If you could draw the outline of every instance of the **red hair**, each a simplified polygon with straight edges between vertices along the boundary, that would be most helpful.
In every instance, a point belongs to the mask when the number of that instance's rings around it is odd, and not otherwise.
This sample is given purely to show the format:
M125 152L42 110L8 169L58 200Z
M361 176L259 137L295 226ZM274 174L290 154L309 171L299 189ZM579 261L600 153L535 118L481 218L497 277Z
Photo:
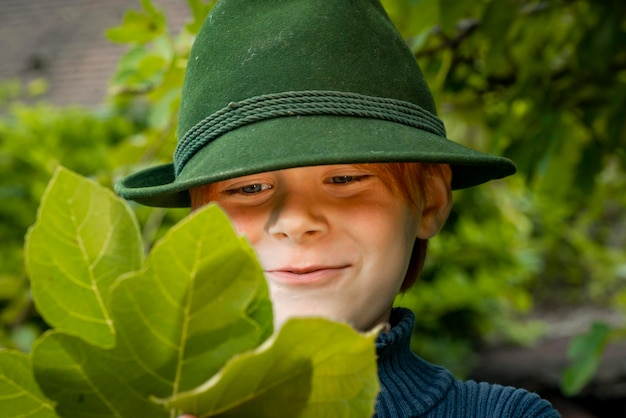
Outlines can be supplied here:
M444 176L443 165L439 164L406 162L394 163L353 164L358 167L363 167L379 176L393 195L404 198L410 207L416 210L421 209L423 199L431 194L430 190L433 178ZM416 281L424 267L428 240L416 238L412 251L410 262L403 282L400 291L407 291ZM190 189L191 209L196 209L216 199L216 190L213 183Z

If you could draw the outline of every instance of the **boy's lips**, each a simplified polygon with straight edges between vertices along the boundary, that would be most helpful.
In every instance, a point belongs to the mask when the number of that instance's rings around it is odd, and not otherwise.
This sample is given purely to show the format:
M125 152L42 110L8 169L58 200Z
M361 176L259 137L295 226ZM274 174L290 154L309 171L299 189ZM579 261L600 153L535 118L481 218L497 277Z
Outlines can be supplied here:
M302 284L314 282L318 282L330 279L342 273L351 266L348 264L343 265L315 265L303 267L283 267L265 270L265 273L282 282L289 284Z

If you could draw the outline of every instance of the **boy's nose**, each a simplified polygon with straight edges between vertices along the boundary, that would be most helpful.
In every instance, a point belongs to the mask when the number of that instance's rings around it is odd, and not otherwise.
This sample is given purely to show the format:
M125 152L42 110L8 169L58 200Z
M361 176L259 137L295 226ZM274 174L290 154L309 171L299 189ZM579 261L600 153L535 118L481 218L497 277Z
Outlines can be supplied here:
M268 229L269 234L280 239L287 239L294 242L300 242L325 236L329 230L329 226L320 204L311 196L307 196L303 194L284 196L277 202L272 213Z

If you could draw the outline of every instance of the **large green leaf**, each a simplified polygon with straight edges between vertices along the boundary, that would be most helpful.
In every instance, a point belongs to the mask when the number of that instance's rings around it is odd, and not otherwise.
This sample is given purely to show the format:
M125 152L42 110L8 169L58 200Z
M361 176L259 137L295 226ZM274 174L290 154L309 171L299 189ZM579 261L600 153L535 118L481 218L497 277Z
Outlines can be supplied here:
M199 388L166 401L168 405L194 413L201 417L275 417L280 404L280 415L287 417L346 417L370 417L373 413L374 402L378 389L375 360L376 356L373 341L377 332L361 335L345 324L336 323L320 318L298 318L287 321L276 336L258 349L234 358L219 374Z
M55 172L43 196L36 222L27 235L25 251L27 271L31 280L32 293L39 312L48 323L57 329L76 335L91 343L106 347L114 345L115 334L109 310L109 289L120 274L139 269L143 259L141 238L135 218L129 208L110 191L64 168L59 168Z
M5 351L0 351L0 418L7 417L54 418L58 417L54 411L54 406L52 402L46 398L40 390L33 378L29 356L20 352L7 350Z
M154 248L143 270L127 275L119 281L112 291L111 310L118 337L116 348L106 350L60 332L49 333L34 345L33 360L36 377L44 392L58 403L58 410L63 416L88 417L103 415L126 417L141 416L169 416L165 409L149 400L151 396L167 397L195 387L209 379L232 355L256 348L271 329L272 315L267 288L262 271L251 248L244 239L237 236L222 211L217 206L211 206L197 212L173 228ZM257 314L254 319L247 315L251 310Z
M98 290L97 297L83 303L97 305L107 316L111 327L112 347L93 340L94 334L85 329L86 339L75 324L69 327L56 325L34 343L31 357L15 353L0 355L0 369L7 378L0 385L0 405L8 411L23 411L34 416L83 418L108 417L138 417L165 418L196 410L206 416L207 410L188 409L190 402L211 405L230 416L275 416L277 412L293 417L371 417L378 388L374 344L375 333L363 336L347 325L320 319L292 319L273 338L273 314L267 284L253 249L243 237L238 236L224 213L216 206L210 205L195 212L170 229L153 248L143 268L136 271L134 263L121 262L129 271ZM97 265L112 254L124 259L128 255L116 253L101 243L115 241L118 234L134 228L132 235L138 235L138 227L133 220L127 225L106 221L125 204L120 198L89 180L62 169L55 174L43 199L39 218L29 237L29 254L34 288L49 286L50 274L43 274L43 265L62 266L68 263L82 264L93 278L100 277ZM80 276L73 269L47 268L55 271L54 281L61 303L82 303L60 293L64 287L70 294ZM45 312L60 305L49 297L36 297L37 308ZM56 251L54 263L48 263L51 251ZM91 216L95 216L103 225L92 224ZM69 248L69 256L59 249L64 245ZM55 250L47 250L45 243L52 245Z
M195 387L217 372L222 365L234 354L257 347L271 331L272 317L271 305L263 272L252 249L244 238L238 237L224 213L216 206L208 206L174 227L152 252L145 270L124 279L113 291L113 313L120 336L120 346L128 350L155 373L173 382L173 393ZM252 308L263 314L253 317L247 314Z

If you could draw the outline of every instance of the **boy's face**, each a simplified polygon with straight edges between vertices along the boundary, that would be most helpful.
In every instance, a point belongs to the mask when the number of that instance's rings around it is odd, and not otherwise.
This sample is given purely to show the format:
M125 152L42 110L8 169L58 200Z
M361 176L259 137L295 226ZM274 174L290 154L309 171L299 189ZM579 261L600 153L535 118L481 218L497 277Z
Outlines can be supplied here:
M431 216L423 216L423 210L410 208L403 198L392 194L379 177L369 170L349 165L330 165L288 169L236 178L216 183L216 201L228 214L238 232L246 236L256 250L268 281L275 312L275 321L277 328L290 316L320 316L347 323L359 330L366 330L381 322L388 321L392 302L404 279L416 237L429 238L433 229Z

